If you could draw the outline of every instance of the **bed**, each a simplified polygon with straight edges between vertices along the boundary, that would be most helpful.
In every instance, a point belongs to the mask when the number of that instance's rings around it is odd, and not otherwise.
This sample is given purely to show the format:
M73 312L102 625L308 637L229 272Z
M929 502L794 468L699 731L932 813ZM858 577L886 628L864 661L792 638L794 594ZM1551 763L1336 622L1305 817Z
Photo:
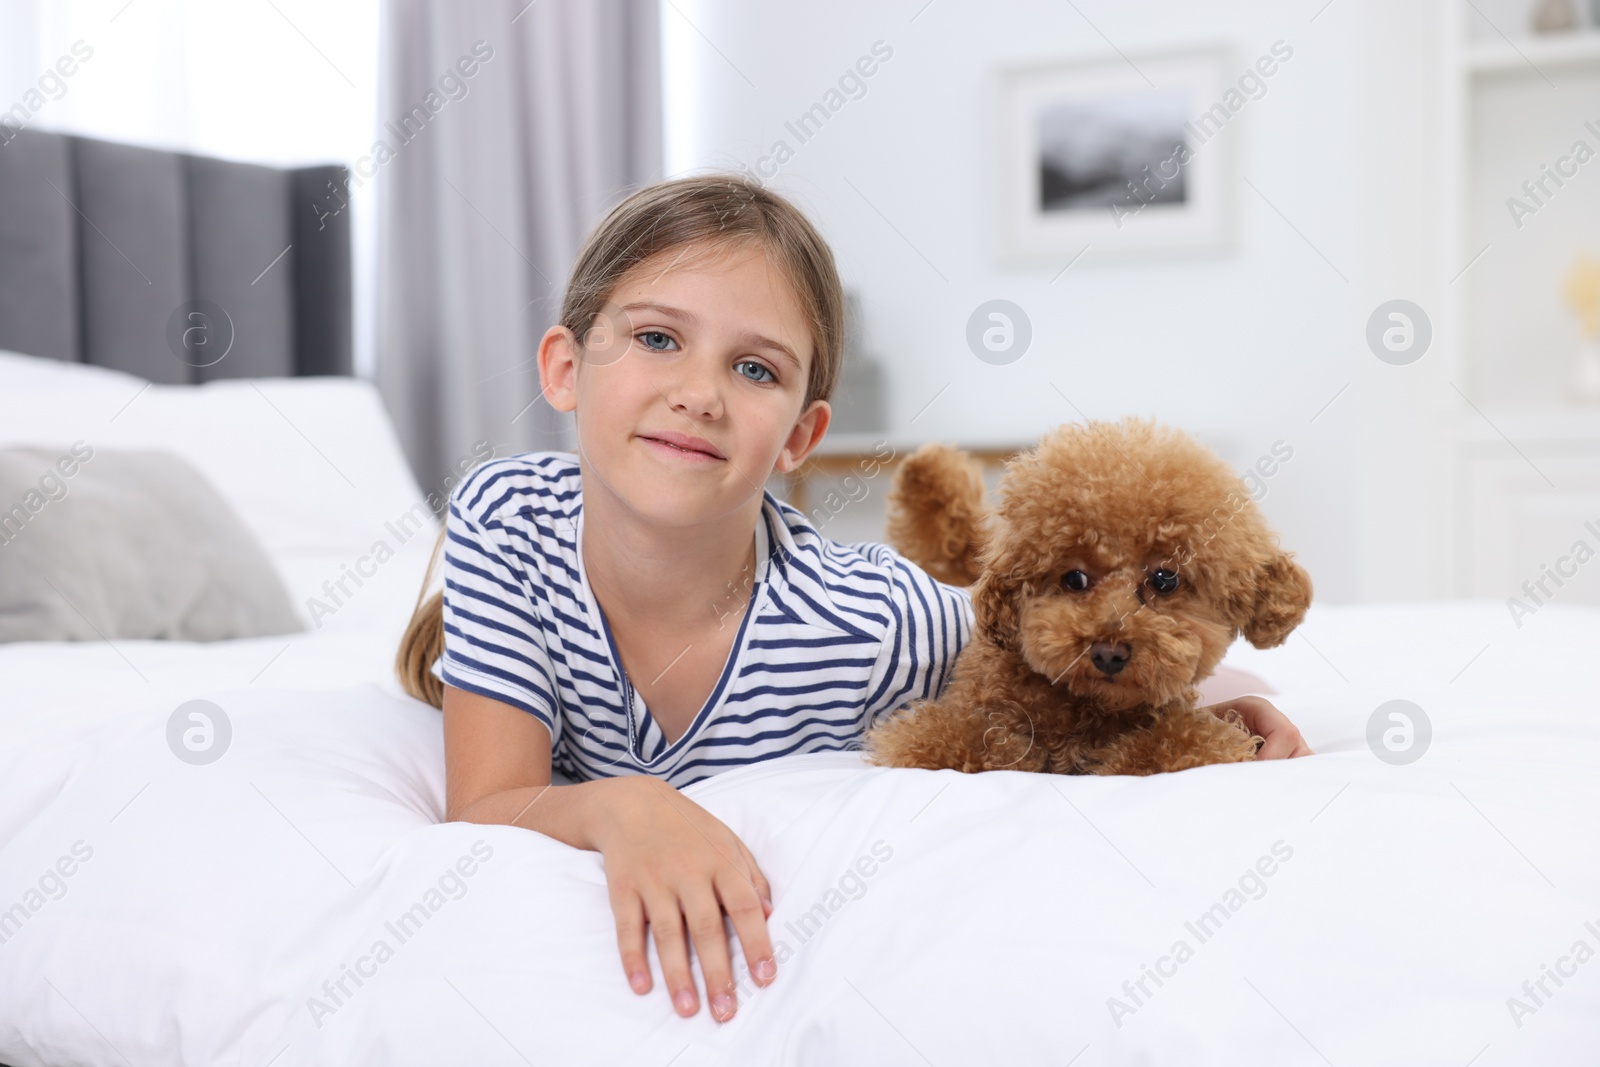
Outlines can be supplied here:
M0 916L0 1061L10 1064L693 1063L1409 1064L1592 1063L1600 1032L1599 738L1590 657L1600 644L1600 611L1550 604L1518 629L1495 602L1313 607L1302 630L1279 650L1232 649L1226 665L1264 677L1318 754L1291 762L1207 768L1140 780L870 769L853 754L806 754L723 774L685 790L747 841L773 883L780 977L766 990L746 980L734 1022L674 1016L660 985L639 998L622 981L600 857L516 828L444 823L440 715L399 692L391 656L419 585L433 536L415 536L338 611L298 635L212 642L61 642L0 644ZM16 356L0 358L0 445L103 420L143 389L100 440L185 453L259 532L301 608L382 526L422 501L371 386L349 378L246 380L149 389L110 371L43 368ZM168 730L176 708L198 699L224 710L232 736L221 758L199 766L175 757ZM1398 698L1423 708L1432 736L1412 763L1385 762L1368 739L1373 711Z
M773 885L777 981L758 989L735 952L741 1010L728 1025L671 1011L651 944L652 993L633 995L621 974L601 857L522 829L444 822L441 717L399 691L390 666L438 526L396 537L394 522L427 507L372 386L344 375L259 375L161 383L72 359L0 354L0 446L93 440L102 449L166 449L200 470L261 542L300 613L300 633L205 642L97 640L0 643L0 1061L13 1067L77 1064L707 1064L1400 1065L1594 1064L1600 1038L1600 732L1590 656L1600 647L1600 611L1551 603L1516 626L1498 601L1314 607L1285 647L1264 652L1236 645L1225 665L1263 678L1318 754L1294 761L1212 767L1141 779L874 769L849 752L795 756L721 774L684 790L748 842ZM331 613L313 603L381 538L393 549ZM203 759L184 740L197 701L207 716Z

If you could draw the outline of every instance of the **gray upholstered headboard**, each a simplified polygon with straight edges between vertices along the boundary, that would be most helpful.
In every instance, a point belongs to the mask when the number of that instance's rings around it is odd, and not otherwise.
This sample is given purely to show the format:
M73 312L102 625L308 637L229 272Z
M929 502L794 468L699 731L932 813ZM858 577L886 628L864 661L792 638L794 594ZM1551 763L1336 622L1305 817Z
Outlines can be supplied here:
M346 170L341 166L277 169L52 133L0 127L0 349L114 368L163 384L196 383L218 378L351 374L350 218L345 206Z

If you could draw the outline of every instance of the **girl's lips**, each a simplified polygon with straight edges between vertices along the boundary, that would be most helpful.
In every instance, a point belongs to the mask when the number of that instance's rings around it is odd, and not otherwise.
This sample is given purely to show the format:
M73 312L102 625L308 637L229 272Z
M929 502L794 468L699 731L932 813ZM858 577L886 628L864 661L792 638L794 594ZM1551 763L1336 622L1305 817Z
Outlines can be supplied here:
M721 462L720 459L703 452L687 449L650 437L640 437L654 451L688 462L709 464Z

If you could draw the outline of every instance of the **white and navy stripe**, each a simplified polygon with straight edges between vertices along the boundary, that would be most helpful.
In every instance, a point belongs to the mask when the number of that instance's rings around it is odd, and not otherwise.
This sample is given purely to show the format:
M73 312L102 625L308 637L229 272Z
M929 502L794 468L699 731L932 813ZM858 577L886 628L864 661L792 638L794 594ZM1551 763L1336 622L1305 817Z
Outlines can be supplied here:
M727 664L704 706L683 736L670 745L619 667L621 658L584 574L580 550L583 516L580 467L572 453L531 452L485 463L450 495L444 573L444 652L432 669L444 683L508 703L535 716L551 731L554 768L578 781L628 774L650 774L679 788L728 769L795 753L859 748L866 724L911 701L936 696L947 683L954 660L971 635L972 609L968 590L940 583L886 545L869 542L841 544L823 537L800 511L766 493L756 532L758 569L747 609L729 614L739 627Z

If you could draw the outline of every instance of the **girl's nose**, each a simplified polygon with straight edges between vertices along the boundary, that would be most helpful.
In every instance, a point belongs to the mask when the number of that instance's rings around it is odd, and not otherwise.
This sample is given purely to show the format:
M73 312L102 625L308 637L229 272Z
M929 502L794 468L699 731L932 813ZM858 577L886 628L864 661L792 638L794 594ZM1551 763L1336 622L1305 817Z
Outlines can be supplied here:
M714 377L714 368L702 365L698 361L688 360L665 386L666 399L674 411L695 419L715 419L722 415L722 396Z

